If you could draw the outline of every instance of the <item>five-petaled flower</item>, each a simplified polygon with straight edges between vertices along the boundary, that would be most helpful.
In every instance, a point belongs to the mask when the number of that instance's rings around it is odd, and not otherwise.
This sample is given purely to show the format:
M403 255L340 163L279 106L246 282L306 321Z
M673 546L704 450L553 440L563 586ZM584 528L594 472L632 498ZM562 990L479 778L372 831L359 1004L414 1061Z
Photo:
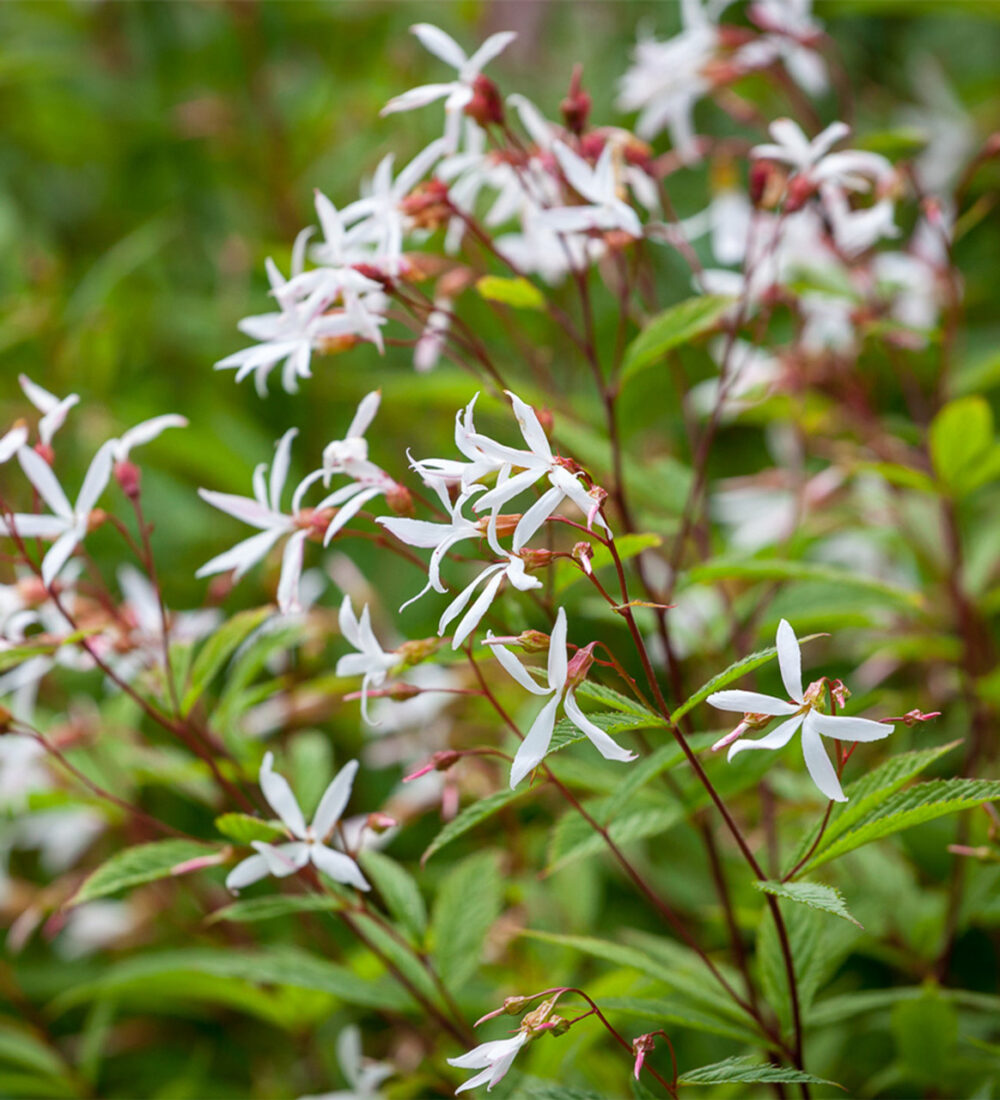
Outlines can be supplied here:
M301 809L287 781L273 770L273 754L269 752L264 756L259 775L260 788L268 803L294 839L275 846L256 840L252 844L257 853L238 864L225 879L227 888L236 891L270 875L280 878L287 877L311 863L334 881L367 891L370 887L354 859L345 853L328 846L326 840L340 819L347 804L358 768L358 761L350 761L340 770L325 790L311 824L307 826Z
M580 650L570 662L567 649L567 620L564 608L560 608L550 637L547 667L547 686L543 687L536 682L511 652L487 634L487 641L501 665L520 685L533 694L552 696L537 716L519 748L512 765L510 784L512 789L542 761L549 747L554 729L556 714L560 704L568 720L586 736L606 759L629 761L635 759L635 754L621 747L583 713L575 699L574 689L585 674L591 658L590 647Z
M486 1084L488 1092L505 1076L518 1052L532 1037L526 1029L522 1029L508 1039L488 1041L479 1045L460 1057L448 1059L448 1063L454 1067L468 1069L478 1069L482 1071L460 1085L455 1094Z
M785 747L801 726L803 754L808 772L824 796L835 801L846 801L837 773L822 744L821 736L852 742L865 742L883 739L894 731L892 725L858 717L826 714L819 708L824 690L824 680L816 681L803 690L800 647L790 623L782 619L777 630L776 643L780 673L789 701L755 692L739 690L724 690L708 695L707 702L718 709L745 714L745 720L734 733L764 724L764 717L786 716L786 720L768 734L758 740L738 739L729 747L728 760L748 749L776 750ZM731 740L732 735L720 742L720 747Z

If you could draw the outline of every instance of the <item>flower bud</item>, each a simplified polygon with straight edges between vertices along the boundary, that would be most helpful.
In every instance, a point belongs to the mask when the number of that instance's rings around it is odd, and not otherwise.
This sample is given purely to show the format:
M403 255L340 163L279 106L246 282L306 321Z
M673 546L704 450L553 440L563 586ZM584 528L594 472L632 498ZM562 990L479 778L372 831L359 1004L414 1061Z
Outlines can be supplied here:
M399 823L397 819L380 811L376 811L368 814L366 822L366 827L376 832L384 831L398 826Z
M839 680L834 680L830 682L831 694L839 707L843 708L851 694L849 690L843 682Z
M592 574L592 560L594 552L593 545L585 541L579 541L574 546L572 552L572 557L580 564L584 571L588 576Z
M0 706L0 735L10 732L12 717L12 713L6 707Z
M416 515L411 493L405 486L397 483L385 495L386 503L397 516L411 517Z
M495 529L498 537L503 537L513 534L522 517L521 513L515 514L499 514L495 520ZM476 527L483 535L487 535L492 517L485 516L476 521Z
M800 210L815 193L817 189L817 183L808 175L797 175L788 183L784 207L786 213L792 213Z
M412 219L415 227L423 229L435 229L446 223L452 215L447 186L444 182L436 178L432 178L417 185L400 203L400 211Z
M127 497L133 500L139 498L140 490L141 472L138 466L127 460L116 463L113 469L113 475Z
M483 127L493 124L502 125L504 121L504 107L502 98L496 84L483 74L478 74L473 83L473 96L464 109L465 113L472 118Z
M107 511L97 508L91 511L87 518L87 534L91 533L105 523L108 518Z
M579 649L568 662L567 677L567 686L572 690L584 681L594 660L593 651L598 642L594 641Z
M402 782L409 782L433 771L446 771L461 759L462 754L454 750L442 750L434 753L428 762L404 778Z
M435 636L430 638L411 640L405 642L394 651L400 658L400 669L406 669L422 662L435 652L441 643L441 639Z
M48 463L49 466L54 466L55 454L54 449L51 444L39 442L34 445L35 452Z
M327 355L339 354L352 349L361 341L354 333L345 333L334 336L319 336L315 345L320 354ZM338 314L344 312L340 310L331 310L330 314Z
M392 293L394 286L393 280L387 273L377 266L369 263L357 263L352 265L353 269L366 278L381 284L384 290L388 293Z
M544 1026L555 1007L560 993L544 1001L535 1009L523 1017L521 1028L530 1032L536 1031Z
M551 564L555 557L554 552L541 548L536 549L525 547L520 551L518 556L524 561L527 569L536 569L543 568Z
M560 1016L552 1016L542 1027L554 1036L560 1036L566 1033L571 1026L571 1022L565 1018Z
M582 87L582 65L578 63L573 68L568 95L561 101L560 108L566 128L572 133L578 137L582 134L586 127L592 105L592 98Z
M904 724L912 727L913 725L931 720L940 716L941 712L922 713L918 708L906 713L902 718Z

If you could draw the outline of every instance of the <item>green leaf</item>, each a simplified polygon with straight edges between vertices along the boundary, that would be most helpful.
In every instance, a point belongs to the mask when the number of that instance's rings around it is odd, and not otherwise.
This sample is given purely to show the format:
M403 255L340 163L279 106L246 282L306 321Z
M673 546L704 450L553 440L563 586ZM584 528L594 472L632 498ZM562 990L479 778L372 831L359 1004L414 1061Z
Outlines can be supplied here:
M940 1087L954 1073L954 1053L958 1036L958 1017L954 1006L932 985L928 985L917 999L900 1002L892 1009L890 1024L900 1061L905 1069L908 1079Z
M242 923L251 923L273 919L293 914L312 912L335 912L350 905L352 900L347 896L299 895L289 896L277 895L237 901L214 911L204 921L208 925L223 921Z
M707 682L674 711L672 715L674 722L678 721L709 696L716 691L773 660L777 654L776 646L771 646L744 657L719 673ZM800 639L800 645L825 635L816 634L806 636Z
M722 1036L746 1043L759 1044L760 1036L748 1027L702 1010L693 1004L689 997L677 995L653 999L626 997L601 997L602 1010L622 1013L657 1021L659 1026L670 1025Z
M256 628L274 612L274 608L269 605L239 612L221 626L204 644L199 651L192 667L189 687L182 701L182 713L187 715L206 689L214 677L237 649Z
M0 1063L17 1066L41 1075L59 1078L65 1076L66 1066L51 1048L26 1025L0 1021Z
M180 979L189 974L204 975L214 978L236 978L258 985L287 986L329 993L346 1003L384 1011L408 1010L414 1006L409 997L395 982L358 975L346 967L332 963L317 955L291 948L251 951L231 949L191 948L156 952L134 957L108 967L97 980L71 988L56 1001L58 1011L95 998L117 994L131 988L140 988L152 979L166 974Z
M761 1063L752 1056L736 1056L682 1074L677 1082L684 1085L780 1083L801 1083L840 1086L835 1083L789 1067Z
M858 463L855 470L871 471L878 474L891 484L936 496L939 492L939 487L935 481L925 473L912 467L886 462Z
M522 787L516 790L504 789L496 792L468 806L442 828L422 855L421 862L425 864L430 857L458 838L518 799L526 796L530 791L530 787Z
M907 781L925 770L961 742L954 741L943 745L893 756L869 773L847 785L845 791L848 801L835 806L823 838L824 844L830 844L893 793L903 787ZM791 863L794 868L812 846L819 830L818 824L803 840Z
M497 302L516 308L540 311L545 309L546 301L543 293L525 277L504 277L489 275L478 279L475 284L476 290L483 299Z
M433 946L432 953L443 981L451 990L457 990L477 971L486 935L501 911L503 887L496 853L486 851L470 856L454 867L444 879L438 891L433 911L431 930Z
M733 303L731 296L706 295L685 300L667 309L652 319L626 349L621 377L622 384L661 359L667 352L692 341L713 329Z
M229 812L216 817L214 824L217 830L224 836L241 845L249 845L255 840L269 843L287 838L286 830L280 823L268 821L238 812Z
M427 915L425 903L417 883L402 865L377 851L370 850L361 855L360 862L366 875L381 897L390 913L418 943L423 939L427 926Z
M901 126L892 129L872 132L860 137L856 143L856 147L881 154L892 160L911 158L924 149L930 140L929 135L925 130L917 126Z
M833 887L821 884L791 882L786 883L767 881L756 881L752 884L758 891L800 903L814 909L824 911L842 918L863 929L863 925L853 917L847 908L845 900L838 890Z
M717 559L693 567L687 571L686 578L691 583L710 583L726 579L739 579L751 581L777 580L817 581L836 585L853 590L859 590L912 609L923 607L923 598L920 592L903 588L863 574L812 562L754 558L750 559Z
M218 852L210 846L181 839L154 842L129 848L117 853L88 876L70 901L71 906L112 894L124 889L174 875L179 866L191 860Z
M31 642L5 649L0 654L0 673L33 657L53 654L62 646L75 644L87 637L97 632L100 628L93 628L74 632L60 639L49 642Z
M974 395L953 400L943 407L933 419L929 432L929 446L932 463L939 480L953 492L961 492L979 483L979 468L993 445L993 416L989 403L982 396Z
M852 828L847 829L835 840L828 842L825 837L803 871L810 871L846 853L871 842L934 819L1000 799L1000 781L957 779L929 781L895 793L863 815Z
M638 718L647 718L650 727L664 724L662 717L655 712L646 708L636 700L598 682L586 680L577 687L575 693L578 697L601 703L614 709Z
M545 873L551 873L578 859L608 853L608 844L577 811L570 809L560 818L552 832L549 850L549 864ZM609 838L619 847L631 842L662 834L685 819L687 809L679 804L668 806L644 806L617 815L608 827ZM599 809L596 815L599 820L607 814ZM596 808L588 806L588 813Z

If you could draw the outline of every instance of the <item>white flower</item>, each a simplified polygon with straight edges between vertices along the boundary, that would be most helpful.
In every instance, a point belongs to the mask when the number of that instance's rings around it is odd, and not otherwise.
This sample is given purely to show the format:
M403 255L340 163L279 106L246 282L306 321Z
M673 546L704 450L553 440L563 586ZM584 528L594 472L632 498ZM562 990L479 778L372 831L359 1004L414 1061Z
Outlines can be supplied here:
M250 567L262 560L285 534L291 535L285 547L278 587L278 604L282 613L294 612L300 609L298 590L302 567L305 542L309 533L309 524L299 519L303 494L317 480L318 474L310 475L300 483L293 494L291 514L281 512L281 498L289 470L291 444L298 431L293 428L284 434L276 445L276 453L270 469L270 477L266 478L267 464L257 465L253 475L253 498L203 489L197 491L207 503L260 531L213 558L198 569L195 576L200 578L233 570L235 580L240 579Z
M466 1069L478 1069L482 1071L468 1080L456 1090L456 1095L466 1090L475 1088L485 1083L489 1092L505 1076L518 1052L531 1037L527 1030L520 1030L512 1038L484 1042L460 1057L447 1059L448 1063L454 1067Z
M183 428L188 426L188 420L179 414L164 414L142 422L127 431L119 438L112 441L112 456L115 463L127 462L132 448L148 443L158 437L163 431L173 427Z
M486 580L484 588L460 620L452 640L452 647L455 651L476 628L497 595L504 579L508 580L514 587L521 591L542 587L542 581L526 573L525 564L522 559L499 548L495 541L495 532L490 532L490 544L504 559L490 565L454 599L445 610L439 622L438 634L442 636L453 619L464 611L477 587Z
M329 269L302 272L305 236L300 234L293 252L292 279L285 279L269 258L266 265L271 290L280 311L245 318L238 325L239 330L258 341L257 345L232 354L215 363L215 369L235 369L237 383L253 372L258 395L266 396L268 375L282 362L282 386L289 393L297 392L299 379L311 377L310 363L313 349L337 338L359 336L379 344L379 326L385 319L367 308L363 292L371 292L376 303L381 301L380 285L354 271ZM326 312L342 296L345 308Z
M861 191L869 189L869 179L884 181L893 176L892 164L884 157L870 152L854 150L831 153L832 147L850 133L850 127L842 121L835 121L810 141L797 123L787 118L780 118L771 123L769 131L774 141L754 147L749 155L786 164L798 174L809 177L817 186L824 183L834 184L843 189Z
M634 209L619 196L619 182L616 177L615 144L608 140L594 168L560 141L551 147L569 184L589 205L564 206L545 210L539 215L539 220L549 228L559 233L572 232L621 230L636 238L643 237L642 226Z
M295 840L275 846L258 841L252 842L257 854L242 861L228 874L226 888L236 891L269 875L283 878L301 869L309 862L335 881L363 890L370 889L356 862L345 853L326 846L325 841L341 817L349 799L358 766L357 761L350 761L337 773L322 796L311 825L307 826L299 805L287 781L272 770L274 755L268 751L263 760L259 775L260 788L268 803Z
M345 225L342 215L330 199L317 189L315 195L315 208L324 238L323 242L312 246L309 254L318 263L331 268L340 269L349 268L352 264L376 262L377 257L372 244L364 239L358 225L349 230Z
M451 299L440 296L434 300L434 307L427 317L424 329L415 346L413 362L416 370L421 373L429 371L437 365L445 345L451 321Z
M378 260L390 275L398 273L402 252L402 243L408 220L401 207L402 201L440 158L445 149L443 139L438 139L419 153L393 178L394 153L387 154L377 165L367 193L340 211L341 224L352 227L352 237L358 241L371 243L376 247Z
M379 408L381 397L380 391L373 391L364 397L358 407L344 439L333 441L324 448L321 471L324 485L328 486L334 474L342 474L351 478L351 483L336 490L324 499L318 507L334 507L338 510L327 527L324 537L324 545L328 545L335 535L349 522L366 503L378 496L393 492L398 484L379 467L368 460L368 446L364 436Z
M718 709L753 716L785 716L785 720L771 732L758 740L738 739L729 748L728 759L748 749L776 750L785 747L801 726L803 754L808 772L823 795L833 801L846 801L835 769L822 744L821 735L843 741L865 742L883 739L893 732L894 726L858 717L826 714L817 708L823 696L823 680L817 681L804 691L802 682L800 646L788 621L782 619L777 630L776 642L780 673L789 701L751 691L725 690L708 695L707 702ZM742 722L737 729L741 732L749 726Z
M507 390L527 451L509 447L480 434L473 435L473 441L487 458L497 464L503 464L495 486L477 498L473 506L475 512L491 508L494 519L505 504L532 486L542 477L548 477L550 486L526 511L518 523L513 536L512 548L515 553L519 552L544 523L568 497L589 520L595 501L563 461L553 456L548 440L534 410L511 391ZM592 519L610 535L610 529L599 514ZM520 468L518 473L508 476L510 468Z
M368 690L373 687L378 688L384 683L389 672L400 664L400 656L393 651L384 651L371 628L369 607L366 603L359 619L354 613L350 596L345 594L339 613L340 634L359 652L342 656L338 661L335 672L338 677L362 676L361 696L363 717L370 722L367 710Z
M433 25L422 23L411 27L412 32L429 52L457 70L457 79L452 82L419 86L391 99L381 111L382 115L415 109L445 98L446 124L444 140L448 151L454 150L457 145L462 113L475 95L474 84L484 67L504 50L516 37L515 32L500 32L492 35L469 57L450 35Z
M71 394L61 400L33 382L25 374L19 374L19 382L23 391L28 399L43 415L38 425L38 434L40 442L46 446L50 446L54 434L63 424L70 409L80 401L78 394Z
M828 83L824 62L814 47L822 33L822 25L811 16L812 0L754 0L747 12L751 20L768 33L758 38L738 51L734 59L740 66L763 67L780 58L792 79L805 91L811 95L819 95L826 90Z
M567 620L564 608L560 608L550 638L547 666L547 687L538 684L510 651L487 635L487 641L501 665L520 685L533 694L552 696L537 716L519 748L512 765L510 784L512 789L541 762L548 750L554 729L556 714L560 704L568 720L587 737L605 759L628 761L635 759L635 754L621 747L604 731L587 718L576 701L574 691L575 669L571 671L567 647Z
M54 515L18 514L0 521L0 534L9 536L15 531L20 538L37 538L55 540L42 561L41 572L43 584L50 586L88 530L91 515L111 476L113 440L101 446L90 463L75 504L71 505L48 463L33 449L23 446L17 452L18 459L27 477Z
M28 435L28 428L23 424L17 424L0 438L0 464L5 463L11 459L17 451L27 443Z
M482 539L483 533L479 525L462 515L463 499L448 507L452 517L449 522L438 522L392 517L378 517L377 522L397 538L408 545L433 549L428 565L428 584L416 595L401 606L400 611L431 589L443 594L447 591L440 577L440 566L445 556L453 546L466 539Z
M711 89L712 83L705 70L719 47L718 17L731 0L711 0L703 6L699 0L683 0L680 7L683 26L682 32L668 41L644 40L637 44L633 53L633 64L621 80L617 106L624 111L639 111L635 132L646 141L652 138L668 127L673 145L682 160L689 161L697 156L693 127L693 110L695 103Z
M365 1058L362 1053L360 1028L354 1026L344 1027L337 1038L336 1047L338 1062L350 1088L308 1097L300 1097L299 1100L379 1100L382 1094L379 1090L381 1083L396 1072L395 1067L388 1063Z
M452 485L457 486L462 496L467 496L481 478L500 471L505 466L505 461L487 453L479 443L486 438L477 433L473 417L474 406L478 397L478 392L464 408L456 414L454 438L457 450L469 460L435 459L411 460L411 466L436 493L444 506L451 512L452 508L447 489Z

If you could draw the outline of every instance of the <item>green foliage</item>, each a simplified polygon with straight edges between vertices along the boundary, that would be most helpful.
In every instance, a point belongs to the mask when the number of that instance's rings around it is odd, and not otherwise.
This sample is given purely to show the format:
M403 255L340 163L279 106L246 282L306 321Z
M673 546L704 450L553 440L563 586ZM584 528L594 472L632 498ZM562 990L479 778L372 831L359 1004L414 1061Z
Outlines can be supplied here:
M235 902L214 911L206 918L206 924L228 921L236 923L254 923L302 913L314 913L335 912L348 906L351 900L345 895L330 896L322 895L288 896L281 895L253 898Z
M216 850L204 844L179 839L158 841L129 848L115 854L87 877L72 898L72 904L77 905L113 894L135 886L183 873L183 865L192 860L213 856Z
M215 818L215 826L219 833L238 844L248 845L254 840L270 843L287 838L286 830L280 822L266 821L240 812L230 812Z
M714 329L734 302L731 297L703 295L688 299L669 308L653 318L627 348L622 371L622 383L627 382L644 370L660 361L667 353L693 341Z
M787 883L764 881L755 881L753 885L759 891L841 917L859 928L863 928L862 924L852 916L841 893L834 887L820 884L792 882Z
M238 648L249 636L275 610L270 607L261 607L237 613L215 632L202 646L194 660L190 674L190 683L182 701L183 714L189 713L213 679Z
M527 279L522 277L508 278L497 276L483 276L477 280L475 286L477 291L482 298L520 309L545 310L545 298L543 293Z
M401 864L376 851L372 850L365 853L361 860L362 869L383 900L390 913L416 942L422 941L427 927L427 913L424 901L417 883Z
M678 1083L686 1085L737 1084L794 1083L833 1085L836 1083L822 1079L787 1066L777 1066L760 1062L752 1056L735 1056L713 1064L683 1073L678 1079Z
M489 930L500 913L503 896L503 882L496 853L485 851L468 857L452 868L441 883L432 911L430 931L433 956L442 979L450 989L457 991L478 969L485 939Z
M515 790L506 789L498 791L479 800L464 809L442 828L423 854L422 860L424 864L434 854L481 823L487 820L516 800L525 796L530 789L523 787Z
M932 422L929 435L930 453L935 473L945 488L954 495L964 495L1000 476L1000 445L994 441L994 425L992 411L988 402L982 396L969 396L954 400L942 408Z

